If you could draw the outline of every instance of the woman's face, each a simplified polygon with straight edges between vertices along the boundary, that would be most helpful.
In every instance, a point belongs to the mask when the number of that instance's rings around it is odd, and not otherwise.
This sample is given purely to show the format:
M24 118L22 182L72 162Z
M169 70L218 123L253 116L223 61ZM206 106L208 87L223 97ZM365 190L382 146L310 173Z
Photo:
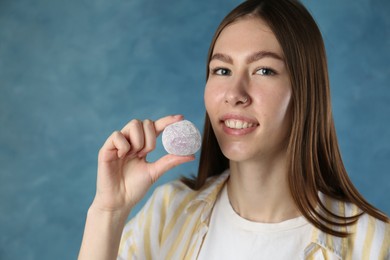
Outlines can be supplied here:
M288 74L285 66L283 52L274 34L265 22L258 18L246 17L235 22L224 28L215 44L211 60L209 64L209 75L204 94L206 109L219 144L224 155L232 161L269 160L285 155L291 126L290 104L291 98L291 86Z

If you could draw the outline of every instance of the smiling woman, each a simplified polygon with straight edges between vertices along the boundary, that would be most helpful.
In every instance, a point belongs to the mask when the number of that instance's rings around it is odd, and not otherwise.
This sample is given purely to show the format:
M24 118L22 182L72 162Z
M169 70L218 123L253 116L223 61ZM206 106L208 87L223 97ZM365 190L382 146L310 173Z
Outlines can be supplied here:
M390 231L389 218L362 197L349 179L343 164L337 142L330 102L328 75L324 44L318 27L303 5L294 0L250 0L243 3L226 16L217 30L209 50L207 76L204 98L207 113L198 176L194 179L185 178L159 187L143 209L124 227L128 214L157 179L171 168L194 159L190 156L167 155L152 163L147 162L145 156L154 149L157 136L169 125L182 120L182 116L168 116L155 121L132 120L122 130L113 133L100 150L96 196L88 212L80 259L113 259L119 253L118 259L367 259L387 259L390 255Z
M264 21L249 16L238 20L224 29L219 36L214 47L213 54L209 64L210 70L205 90L205 103L209 118L220 147L226 158L236 162L244 160L260 162L265 158L281 158L278 153L285 153L287 146L287 139L291 125L291 120L289 110L291 98L291 86L288 73L282 59L283 53L275 36ZM221 70L227 71L222 75L215 73ZM255 168L249 172L258 172ZM273 161L278 165L280 162Z

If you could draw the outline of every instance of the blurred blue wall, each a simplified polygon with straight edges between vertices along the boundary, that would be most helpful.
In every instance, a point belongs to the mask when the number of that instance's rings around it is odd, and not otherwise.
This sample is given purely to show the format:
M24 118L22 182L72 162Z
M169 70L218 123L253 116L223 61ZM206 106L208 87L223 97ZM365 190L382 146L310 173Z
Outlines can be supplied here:
M94 196L97 152L107 136L133 118L156 118L169 114L181 113L201 128L204 114L203 97L206 55L211 37L219 22L227 12L241 1L211 0L126 0L111 1L105 0L0 0L0 259L75 259L79 249L87 209ZM390 0L334 0L320 1L306 0L305 4L312 12L324 34L329 58L334 113L339 140L346 166L353 181L365 197L377 207L390 214L390 174L388 165L390 157L390 68L389 64L390 56ZM158 184L185 174L196 173L197 161L177 168L164 176ZM160 144L149 160L154 160L165 153Z

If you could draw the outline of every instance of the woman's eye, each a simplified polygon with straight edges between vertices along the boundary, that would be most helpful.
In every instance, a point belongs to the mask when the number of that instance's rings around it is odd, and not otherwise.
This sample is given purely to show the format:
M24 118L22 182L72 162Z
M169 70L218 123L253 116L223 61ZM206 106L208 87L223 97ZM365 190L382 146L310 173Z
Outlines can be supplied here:
M257 74L265 76L269 76L277 74L276 73L275 71L269 68L261 68L257 70L256 73Z
M217 69L213 69L212 72L213 74L218 75L223 75L223 76L227 75L231 75L231 73L229 69L221 68L215 68Z

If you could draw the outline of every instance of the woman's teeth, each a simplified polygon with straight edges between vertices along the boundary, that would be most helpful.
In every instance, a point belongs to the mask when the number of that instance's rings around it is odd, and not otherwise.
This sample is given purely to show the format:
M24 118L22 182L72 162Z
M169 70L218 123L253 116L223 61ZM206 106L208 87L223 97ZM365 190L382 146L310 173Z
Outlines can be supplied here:
M243 129L247 128L252 127L256 124L252 123L251 123L239 120L225 120L224 123L228 128L237 129Z

